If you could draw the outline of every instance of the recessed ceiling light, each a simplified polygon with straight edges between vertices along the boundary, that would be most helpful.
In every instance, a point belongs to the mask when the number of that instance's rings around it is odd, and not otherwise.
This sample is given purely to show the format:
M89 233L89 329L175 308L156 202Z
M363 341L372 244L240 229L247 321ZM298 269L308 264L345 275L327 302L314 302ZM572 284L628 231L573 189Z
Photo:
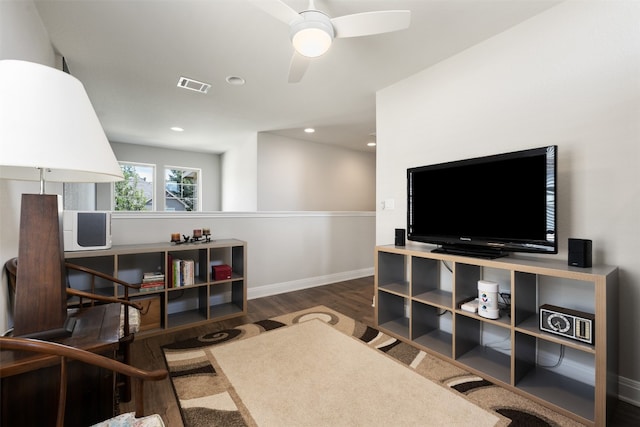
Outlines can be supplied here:
M313 128L305 128L304 131L306 133L314 133L315 131L315 129Z
M231 85L236 85L238 86L243 85L245 84L245 80L241 77L237 76L227 76L226 79L227 83Z
M184 130L184 129L180 127L174 126L175 127L171 127L170 129L176 132L183 132Z
M371 147L375 147L376 146L376 142L369 142L368 141L367 146Z

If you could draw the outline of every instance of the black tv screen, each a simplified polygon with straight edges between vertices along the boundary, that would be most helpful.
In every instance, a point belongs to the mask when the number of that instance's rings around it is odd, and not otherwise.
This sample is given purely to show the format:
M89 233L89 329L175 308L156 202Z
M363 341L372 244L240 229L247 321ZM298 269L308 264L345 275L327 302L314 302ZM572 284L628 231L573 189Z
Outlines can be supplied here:
M557 253L556 206L556 192L557 146L543 147L470 159L411 168L407 170L408 211L407 236L409 240L440 245L435 251L493 258L505 255L509 252Z

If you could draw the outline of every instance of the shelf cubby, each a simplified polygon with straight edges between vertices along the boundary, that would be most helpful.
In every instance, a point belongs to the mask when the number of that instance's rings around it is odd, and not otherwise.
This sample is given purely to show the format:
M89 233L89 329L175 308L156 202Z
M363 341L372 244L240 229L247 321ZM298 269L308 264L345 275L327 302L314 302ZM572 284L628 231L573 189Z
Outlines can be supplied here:
M404 297L393 294L383 291L379 291L377 295L378 304L385 308L377 311L378 324L394 334L409 339L409 318L407 314L409 299Z
M170 289L168 293L167 311L168 323L168 328L173 328L207 320L206 297L206 288L198 287L187 287L183 288L178 288Z
M146 252L148 253L124 254L117 257L117 276L119 279L132 284L139 284L142 282L143 274L146 272L164 272L165 266L164 252Z
M537 329L538 315L537 292L537 275L532 273L515 271L514 275L515 277L514 290L512 296L512 313L514 313L514 324L517 326L524 323L533 323ZM514 299L519 303L513 304Z
M571 347L561 348L561 344L557 344L558 350L558 362L547 365L540 363L539 359L540 338L526 334L516 333L516 348L514 384L519 389L539 398L543 399L556 406L567 410L593 422L595 414L595 360L593 352L582 352ZM583 367L581 371L583 378L575 378L562 372L562 364L573 363L581 363Z
M442 262L437 260L413 257L411 260L411 294L413 299L449 310L453 307L453 297L450 280L448 283L441 277Z
M456 316L455 359L473 369L493 378L505 383L510 383L510 346L509 329L496 326L483 320L478 319L466 316ZM499 340L502 348L508 347L508 352L502 352L497 350L491 345L487 345L486 329L491 328L498 328L498 336L507 334L507 338ZM499 341L491 338L491 342Z
M235 280L209 286L209 301L208 305L209 309L210 317L220 318L242 313L245 309L245 304L246 298L244 294L245 290L244 284L242 280Z
M208 282L207 269L207 252L206 248L199 248L197 249L187 249L179 251L169 251L167 257L169 265L167 270L171 273L167 277L168 287L172 287L173 277L176 267L173 263L176 261L193 261L194 267L193 277L194 285L201 284L205 284Z
M69 284L72 288L106 296L113 296L114 292L114 284L111 282L96 276L92 285L92 276L79 271L68 269L68 276ZM105 256L97 257L85 257L72 259L72 263L78 265L98 271L108 275L113 276L115 271L115 261L113 257Z
M424 304L413 300L411 312L411 341L421 346L427 347L436 352L451 358L452 356L451 311L444 310L436 306ZM443 316L447 316L448 322L444 322Z
M409 289L407 275L407 267L406 259L402 254L388 253L383 253L378 256L376 261L382 271L385 271L381 275L377 276L378 288L401 295L409 296Z
M478 296L477 282L481 277L481 266L455 262L454 267L455 293L456 302L457 304L464 300L468 300L470 298L474 298Z

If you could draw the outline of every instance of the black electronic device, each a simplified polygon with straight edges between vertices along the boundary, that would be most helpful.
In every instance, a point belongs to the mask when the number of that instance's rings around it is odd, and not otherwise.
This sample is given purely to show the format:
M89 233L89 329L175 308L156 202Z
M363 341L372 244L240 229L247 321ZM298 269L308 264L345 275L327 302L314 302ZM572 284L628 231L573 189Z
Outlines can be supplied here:
M590 344L594 344L595 338L595 332L594 315L590 313L569 309L547 304L540 306L539 315L539 326L540 330L548 332L568 338Z
M568 241L568 265L578 267L587 268L592 266L592 240L569 238Z
M412 168L407 169L407 240L440 245L435 251L490 258L503 256L510 252L557 253L556 191L557 145Z
M395 229L395 246L405 246L405 229Z

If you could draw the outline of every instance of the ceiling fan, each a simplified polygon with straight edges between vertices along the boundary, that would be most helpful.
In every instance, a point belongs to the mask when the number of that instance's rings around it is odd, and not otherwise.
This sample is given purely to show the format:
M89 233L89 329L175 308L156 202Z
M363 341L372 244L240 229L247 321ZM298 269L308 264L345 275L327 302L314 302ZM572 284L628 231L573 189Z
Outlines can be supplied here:
M407 10L396 10L376 11L353 14L332 18L315 7L314 0L309 0L309 5L307 9L299 13L281 0L251 0L252 3L277 19L289 25L290 29L290 35L294 50L290 65L288 83L296 83L300 81L307 69L311 59L324 54L329 48L334 38L360 37L396 31L408 28L410 23L411 12Z

